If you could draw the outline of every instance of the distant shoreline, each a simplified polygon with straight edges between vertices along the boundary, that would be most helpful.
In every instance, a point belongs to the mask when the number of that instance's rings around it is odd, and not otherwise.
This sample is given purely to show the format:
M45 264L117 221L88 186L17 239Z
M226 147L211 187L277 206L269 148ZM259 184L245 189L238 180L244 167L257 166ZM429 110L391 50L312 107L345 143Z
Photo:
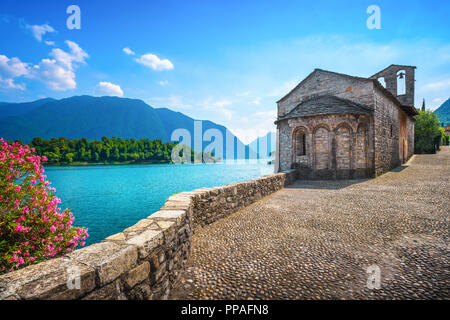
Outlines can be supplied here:
M110 165L116 165L145 164L173 164L172 162L163 160L156 160L152 161L148 161L136 162L132 161L114 162L83 162L61 163L45 163L44 166L48 167L69 166L81 166Z
M50 167L69 166L92 166L119 165L129 165L150 164L175 164L171 161L163 160L155 160L151 161L141 161L137 162L133 161L113 162L83 162L61 163L44 163L45 168L46 167ZM215 161L211 163L222 163L221 159L220 161L215 160ZM190 164L198 164L197 162L193 162ZM206 163L208 162L204 162L202 163Z

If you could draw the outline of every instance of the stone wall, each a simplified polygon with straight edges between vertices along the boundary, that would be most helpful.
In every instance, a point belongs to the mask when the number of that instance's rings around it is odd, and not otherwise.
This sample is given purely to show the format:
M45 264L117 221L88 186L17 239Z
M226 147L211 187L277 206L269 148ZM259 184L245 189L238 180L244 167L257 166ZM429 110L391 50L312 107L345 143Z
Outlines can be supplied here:
M384 173L402 164L402 157L401 153L403 149L400 138L400 118L406 119L406 128L407 150L406 154L408 158L403 160L406 161L414 154L414 120L409 116L396 104L379 89L375 88L374 92L376 105L375 110L375 160L376 176Z
M370 108L374 108L373 93L373 84L372 80L352 77L342 74L338 74L331 72L317 69L306 78L287 96L282 99L277 103L278 109L278 116L283 116L289 112L302 102L310 99L316 96L327 95L332 95L337 97L354 101L366 106Z
M171 196L160 210L119 233L111 236L101 242L76 251L67 255L0 276L0 299L132 299L167 299L173 284L186 264L190 254L191 238L196 229L205 226L231 214L248 205L282 188L295 180L295 170L284 173L274 174L248 181L214 188L204 188Z
M280 138L280 166L281 170L296 168L300 179L322 179L365 178L374 176L373 159L374 155L373 136L373 117L368 115L335 114L331 115L322 115L296 118L281 121L278 123ZM306 135L306 156L295 156L295 135L299 130Z

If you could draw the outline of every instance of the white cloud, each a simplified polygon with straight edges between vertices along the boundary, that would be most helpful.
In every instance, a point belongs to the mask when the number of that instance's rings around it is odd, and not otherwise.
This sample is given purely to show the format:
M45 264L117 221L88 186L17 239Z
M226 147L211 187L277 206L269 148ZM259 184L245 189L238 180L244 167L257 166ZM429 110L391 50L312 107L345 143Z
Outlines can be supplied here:
M443 101L446 99L442 98L436 98L432 100L432 102L437 103L445 102Z
M154 97L147 99L147 103L154 107L163 108L179 109L180 110L192 109L192 105L184 102L183 97L179 96L170 96L168 97Z
M0 55L0 76L7 78L13 78L25 75L28 73L29 68L27 63L22 62L19 58L15 57L14 57L10 59L6 56L4 55Z
M239 97L246 97L250 95L251 93L251 91L246 91L244 92L240 92L236 93L236 96Z
M87 57L88 59L88 54L74 42L68 40L64 42L69 46L70 52L63 51L62 49L54 48L49 55L54 59L42 59L39 63L33 67L30 77L38 79L45 83L50 89L58 91L63 91L77 88L76 87L75 75L74 71L77 67L77 63L84 64Z
M258 97L256 98L252 101L253 104L258 105L261 103L261 98Z
M33 36L40 42L42 42L42 38L46 33L51 32L55 32L55 30L50 25L46 24L42 25L27 25L27 29L28 27L32 32Z
M161 59L157 56L153 54L148 53L143 55L139 58L136 58L135 61L139 63L156 71L170 70L174 68L173 64L167 59Z
M221 100L214 102L210 103L210 105L214 108L225 108L223 107L228 106L232 104L232 102L228 100Z
M168 80L163 80L165 81L160 81L157 83L161 86L166 86L168 84Z
M263 111L259 111L255 113L254 114L255 117L268 119L271 121L275 121L277 116L277 112L276 109L272 109L272 110Z
M286 82L285 82L277 87L268 92L267 96L270 97L282 98L285 95L293 89L300 81L296 80L291 80Z
M68 69L73 70L73 62L84 63L86 58L88 58L88 54L82 49L74 42L67 40L65 42L68 46L71 52L66 52L58 48L53 49L49 55L55 58L58 63Z
M217 112L223 116L224 116L226 120L231 120L233 115L233 111L225 107L232 105L232 101L225 99L215 101L214 102L212 97L209 97L201 103L201 105L204 109L213 111Z
M11 59L4 55L0 55L0 87L8 89L14 89L25 90L25 84L16 84L13 79L15 78L28 75L29 71L29 64L22 62L19 58L15 57L11 58Z
M135 52L130 49L131 48L126 47L124 49L123 47L123 52L127 54L128 55L135 55Z
M39 64L34 66L32 74L36 78L43 82L51 89L57 91L63 91L77 88L76 87L75 74L71 69L68 69L61 65L57 60L53 59L42 59Z
M255 140L256 138L265 136L267 132L271 131L275 132L276 128L274 122L276 119L276 110L269 110L259 111L255 113L250 114L249 118L253 120L251 124L252 125L248 125L248 117L242 117L240 123L234 123L229 125L230 130L242 141L247 144Z
M425 88L431 90L440 90L445 89L450 87L450 79L446 79L448 80L436 81L438 82L429 83L425 85Z
M44 41L45 43L46 44L50 46L55 46L55 42L53 41Z
M12 89L25 90L26 88L24 84L16 84L13 79L9 78L10 79L4 79L0 78L0 87L8 89Z
M119 85L114 84L110 82L99 82L97 85L98 93L99 91L100 95L114 96L122 97L123 95L123 91Z

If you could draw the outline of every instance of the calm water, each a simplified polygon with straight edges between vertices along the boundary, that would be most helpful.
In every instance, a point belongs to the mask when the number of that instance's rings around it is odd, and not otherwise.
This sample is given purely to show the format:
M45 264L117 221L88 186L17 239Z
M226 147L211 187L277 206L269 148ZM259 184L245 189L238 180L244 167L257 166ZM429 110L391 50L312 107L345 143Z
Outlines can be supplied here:
M90 236L86 243L90 244L98 242L111 235L119 232L160 209L168 197L174 193L191 190L203 187L212 187L251 179L268 174L273 173L273 166L262 161L260 163L220 164L164 165L133 165L99 166L47 167L46 173L56 191L56 195L62 199L61 208L72 208L75 218L74 225L88 227Z

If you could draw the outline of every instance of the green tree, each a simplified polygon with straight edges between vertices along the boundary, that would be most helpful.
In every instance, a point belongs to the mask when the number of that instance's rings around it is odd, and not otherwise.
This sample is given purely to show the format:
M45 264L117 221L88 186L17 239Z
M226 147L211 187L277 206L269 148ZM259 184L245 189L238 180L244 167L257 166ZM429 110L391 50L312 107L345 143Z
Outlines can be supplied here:
M72 163L73 162L74 154L72 153L67 153L65 156L65 160L69 163Z
M430 111L424 111L420 110L418 115L415 118L415 153L434 153L439 149L440 141L442 137L442 133L439 129L439 120L436 114Z

